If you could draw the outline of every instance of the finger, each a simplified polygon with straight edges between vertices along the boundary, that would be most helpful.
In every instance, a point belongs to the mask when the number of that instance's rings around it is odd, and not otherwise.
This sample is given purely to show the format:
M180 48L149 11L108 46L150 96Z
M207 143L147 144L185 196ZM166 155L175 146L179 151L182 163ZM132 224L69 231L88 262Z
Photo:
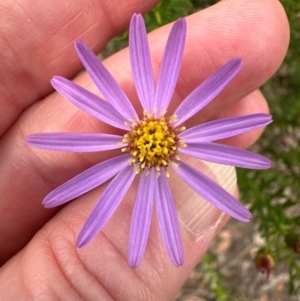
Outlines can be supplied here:
M17 118L26 107L43 97L52 90L49 81L53 75L62 75L66 77L72 77L80 70L81 65L73 47L73 41L80 37L93 46L94 51L98 52L110 39L128 26L131 15L136 12L146 13L159 1L155 0L141 2L137 0L115 1L94 1L90 0L46 1L42 5L30 0L19 0L15 1L5 0L1 2L0 13L0 58L1 66L0 75L1 79L0 88L1 93L0 102L1 109L0 116L0 137Z
M1 216L4 223L11 226L2 230L2 257L6 258L21 247L54 212L43 210L40 204L42 199L51 190L89 166L112 155L105 153L99 155L69 154L37 150L27 147L25 143L25 137L29 134L36 132L58 131L89 132L105 132L114 133L114 131L79 110L56 94L54 94L27 111L12 130L4 137L1 143L2 150L1 154L2 170L1 174L2 208L6 213ZM212 72L214 68L206 57L199 57L199 53L205 53L201 46L208 53L212 52L216 57L214 61L216 65L222 65L222 60L226 61L233 56L243 57L244 66L241 72L215 102L215 106L205 111L205 116L213 115L225 106L233 103L248 94L271 76L282 61L288 43L287 28L288 24L283 10L278 1L249 1L237 2L229 0L220 3L212 8L202 11L188 18L188 35L184 60L178 85L173 102L186 95L199 83ZM130 71L127 49L106 60L106 65L133 101L136 101L132 80L127 76ZM161 59L163 48L162 39L166 40L170 25L150 34L150 45L156 44L152 48L153 64L156 71ZM87 76L83 74L76 82L96 92ZM214 44L224 51L223 57L216 52ZM257 40L262 41L267 39L269 43L262 43L261 47L257 47ZM224 32L234 34L232 39L228 36L224 39ZM248 33L246 42L243 32L246 28ZM233 41L237 48L233 50L232 45ZM13 222L18 219L18 223Z
M7 263L0 272L0 298L4 300L21 300L34 300L44 295L44 299L79 300L172 300L194 267L204 254L213 238L229 218L213 206L209 204L188 187L183 184L181 179L171 175L171 188L176 190L175 200L181 222L181 227L184 245L185 261L183 266L177 269L173 266L165 251L158 228L155 209L153 216L147 248L140 266L136 269L129 268L127 261L127 250L129 235L129 225L133 208L132 197L135 193L136 187L132 187L114 216L92 243L83 249L76 249L75 244L77 234L95 202L95 198L103 193L104 187L99 188L88 195L83 196L64 209L45 226L32 240L29 245ZM211 177L230 192L234 193L236 185L234 168L230 167L220 168L214 164L204 165L194 160L189 161Z

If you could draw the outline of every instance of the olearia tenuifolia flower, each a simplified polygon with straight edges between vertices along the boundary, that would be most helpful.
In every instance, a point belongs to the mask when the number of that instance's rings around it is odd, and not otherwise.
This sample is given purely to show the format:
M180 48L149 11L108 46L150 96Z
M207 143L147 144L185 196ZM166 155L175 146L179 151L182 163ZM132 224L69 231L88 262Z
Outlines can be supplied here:
M175 266L182 266L184 259L183 246L177 214L172 195L167 180L171 168L193 189L209 202L236 219L247 222L251 219L251 213L232 196L208 177L189 165L180 160L180 154L186 154L203 160L246 168L265 169L270 167L270 161L263 156L244 150L212 142L221 139L249 131L271 123L271 116L267 114L257 114L211 121L186 129L184 123L214 99L238 73L242 65L241 58L233 58L208 78L185 98L173 114L169 117L167 110L176 86L182 60L186 35L186 21L180 18L172 27L164 53L156 87L155 86L146 31L142 16L135 14L132 18L129 31L129 47L132 72L138 97L144 110L143 116L138 116L130 101L115 80L90 49L81 40L75 41L75 48L85 68L105 99L104 100L67 79L56 76L51 80L53 87L63 96L84 111L104 122L123 131L121 135L114 135L98 133L37 133L28 136L27 140L30 145L48 150L82 152L93 152L120 149L120 155L95 165L66 182L47 195L43 201L43 205L48 208L62 205L112 179L96 204L78 236L77 247L84 247L96 236L114 213L135 178L139 177L139 185L136 194L129 236L128 261L131 267L137 267L140 263L146 247L154 204L163 241L168 254Z

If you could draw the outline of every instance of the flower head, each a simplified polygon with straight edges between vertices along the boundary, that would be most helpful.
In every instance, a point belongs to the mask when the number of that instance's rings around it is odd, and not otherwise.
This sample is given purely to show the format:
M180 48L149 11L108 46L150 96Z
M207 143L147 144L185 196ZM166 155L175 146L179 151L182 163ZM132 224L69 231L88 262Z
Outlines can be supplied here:
M255 259L255 264L258 270L265 274L266 271L267 276L267 280L275 264L275 262L273 256L263 248L261 248L257 253Z
M167 110L176 86L182 60L186 34L186 21L180 18L172 27L164 53L156 87L155 86L147 37L144 22L141 15L135 14L131 19L129 38L130 62L137 93L144 110L143 116L139 117L130 101L115 80L88 47L81 41L75 41L75 48L85 68L102 94L105 100L66 79L57 76L52 79L51 83L58 92L81 109L100 120L125 132L122 136L97 133L86 134L54 133L40 133L29 135L27 140L30 145L51 150L82 152L91 152L115 149L120 149L120 155L93 166L60 186L45 197L43 205L48 208L63 204L89 191L107 181L111 180L83 227L77 239L77 246L82 247L89 243L103 227L115 211L126 193L135 177L139 177L139 184L136 195L130 231L128 258L130 266L137 267L142 259L148 238L153 207L155 203L160 231L169 256L175 266L182 266L184 257L182 242L176 210L167 179L171 167L189 186L208 201L231 216L242 221L250 221L251 213L231 195L209 178L191 166L179 160L181 153L212 162L248 168L264 169L270 167L270 161L262 156L247 151L216 143L210 141L226 138L264 126L271 122L271 116L266 114L256 114L207 122L188 129L182 124L215 98L238 73L242 65L241 59L235 58L228 62L213 74L184 99L172 116L168 115Z

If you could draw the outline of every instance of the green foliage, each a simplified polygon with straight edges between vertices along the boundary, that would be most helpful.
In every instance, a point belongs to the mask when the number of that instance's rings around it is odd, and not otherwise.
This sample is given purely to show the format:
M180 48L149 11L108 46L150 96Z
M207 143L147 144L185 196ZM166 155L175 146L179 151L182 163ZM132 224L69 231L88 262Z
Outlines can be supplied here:
M180 17L184 17L193 12L193 6L190 0L164 0L159 4L150 12L145 16L145 21L148 31L151 31L166 24L174 21Z
M202 9L203 9L212 5L220 1L218 0L192 0L191 3L192 1L195 10Z
M203 275L203 279L205 284L206 289L208 290L208 294L205 296L206 300L230 301L243 301L232 296L233 288L228 286L226 283L226 277L216 269L217 256L209 251L204 257L201 262L200 270Z

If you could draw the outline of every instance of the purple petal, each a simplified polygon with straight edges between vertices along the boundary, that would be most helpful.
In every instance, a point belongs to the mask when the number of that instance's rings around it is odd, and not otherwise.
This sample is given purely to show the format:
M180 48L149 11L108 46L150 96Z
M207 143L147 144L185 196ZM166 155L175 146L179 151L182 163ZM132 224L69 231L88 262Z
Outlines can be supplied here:
M78 55L85 68L89 74L93 81L105 98L119 113L121 115L129 121L133 119L138 120L138 117L131 103L119 85L116 81L104 66L98 59L96 55L85 45L83 41L77 40L75 43L75 47Z
M98 164L86 170L63 184L48 194L43 201L44 207L49 208L55 207L64 204L93 189L105 182L114 176L127 166L131 156L129 154L125 154L105 161Z
M144 109L148 113L152 113L154 106L154 82L153 73L149 48L146 30L143 18L140 14L134 14L131 20L129 32L129 44L131 67L136 88L139 98Z
M54 76L51 81L52 86L63 96L75 105L87 113L93 116L99 120L105 123L121 129L128 130L128 128L124 124L125 120L123 116L118 113L113 107L112 105L97 96L89 91L79 86L73 82L58 76Z
M231 195L225 190L208 177L187 164L183 162L176 162L181 165L178 167L172 167L187 184L201 196L209 202L221 210L233 217L241 221L248 222L252 216L250 212Z
M186 35L186 23L185 19L178 19L174 24L169 35L167 43L163 57L161 66L158 78L157 86L155 96L155 106L158 110L156 114L159 117L168 107L176 86L181 65Z
M121 141L122 141L123 137L121 136L107 134L93 133L38 133L27 136L27 142L32 146L44 149L59 151L82 152L91 152L102 151L120 148L124 146Z
M178 117L178 121L173 124L176 126L178 126L198 112L223 91L223 90L228 84L236 75L240 69L242 65L242 61L239 57L231 60L224 65L214 73L201 84L193 91L189 94L185 100L181 103L177 109L174 114Z
M150 175L147 175L147 172L144 171L140 181L136 197L130 229L130 231L128 261L131 267L136 268L140 263L142 259L146 246L148 238L150 227L155 193L157 181L157 174L155 169L151 167L150 171Z
M272 122L272 116L268 114L252 114L250 115L230 118L226 118L212 121L201 124L191 128L179 134L178 137L184 139L184 143L197 142L202 142L218 140L230 137L256 129L267 125Z
M254 169L265 169L270 168L271 164L272 164L270 160L265 157L255 153L245 150L221 144L208 142L198 143L189 143L187 147L182 148L180 146L179 151L202 160L213 162L221 164L228 165L245 168Z
M165 247L170 258L175 266L178 267L182 265L184 260L184 255L183 246L180 229L179 225L178 218L172 195L167 181L165 176L163 172L162 172L158 180L158 188L156 191L156 209L160 231L164 242Z
M111 182L107 187L96 204L90 215L86 221L81 231L78 236L76 245L80 248L84 246L90 242L99 232L104 226L113 214L124 197L130 186L135 176L136 175L134 171L133 166L128 166L120 171Z

